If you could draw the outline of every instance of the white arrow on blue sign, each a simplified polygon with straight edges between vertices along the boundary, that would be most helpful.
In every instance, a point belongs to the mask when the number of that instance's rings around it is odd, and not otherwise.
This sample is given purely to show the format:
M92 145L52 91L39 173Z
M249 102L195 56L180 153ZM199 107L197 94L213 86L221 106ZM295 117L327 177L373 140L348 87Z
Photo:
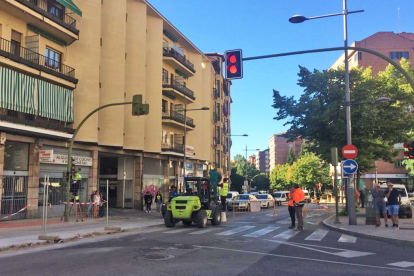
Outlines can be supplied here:
M358 170L358 166L357 162L351 159L347 159L349 160L343 161L342 166L342 170L343 168L344 173L349 174L353 174Z

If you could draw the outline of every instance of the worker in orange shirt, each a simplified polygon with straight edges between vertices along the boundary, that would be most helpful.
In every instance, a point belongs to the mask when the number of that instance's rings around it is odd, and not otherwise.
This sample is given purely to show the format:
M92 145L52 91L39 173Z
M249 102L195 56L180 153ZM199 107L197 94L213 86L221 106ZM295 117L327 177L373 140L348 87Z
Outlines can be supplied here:
M303 215L302 211L305 204L305 195L303 191L299 186L298 184L294 184L293 203L295 207L295 212L297 217L298 223L298 225L296 229L294 230L299 231L303 231Z
M288 209L291 219L291 227L290 225L289 229L294 229L295 227L295 208L294 204L293 199L294 188L292 187L291 186L290 191L288 194Z

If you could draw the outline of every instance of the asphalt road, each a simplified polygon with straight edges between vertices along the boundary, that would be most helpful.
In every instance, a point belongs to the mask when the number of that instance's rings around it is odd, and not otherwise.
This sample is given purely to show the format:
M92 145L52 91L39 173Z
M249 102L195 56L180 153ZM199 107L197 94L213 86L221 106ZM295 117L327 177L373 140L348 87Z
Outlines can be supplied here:
M163 226L146 228L138 232L86 239L81 241L67 244L58 244L47 247L0 253L0 275L89 275L158 275L325 275L414 275L414 248L345 235L325 228L320 223L326 216L326 212L317 210L310 211L305 223L303 232L288 231L290 220L285 209L276 218L269 214L238 215L235 219L219 226L214 227L209 224L207 228L201 229L194 226L186 227L179 223L175 228L169 229Z

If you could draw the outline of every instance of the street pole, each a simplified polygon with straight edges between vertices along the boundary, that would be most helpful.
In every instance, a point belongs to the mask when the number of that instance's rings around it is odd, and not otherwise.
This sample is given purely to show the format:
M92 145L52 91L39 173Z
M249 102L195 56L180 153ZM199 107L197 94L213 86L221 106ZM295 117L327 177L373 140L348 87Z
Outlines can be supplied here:
M122 202L122 210L124 210L125 206L125 188L126 172L125 168L126 164L126 156L124 156L123 169L123 192L122 199L123 197Z
M247 175L247 144L246 144L245 159L246 157L245 164L245 184L248 184ZM249 186L249 190L248 192L252 191L251 190L250 184Z
M343 0L343 9L344 31L344 35L345 57L345 90L346 112L346 126L347 144L352 145L351 120L351 104L349 88L349 75L348 52L348 41L347 18L347 0ZM349 225L357 225L355 207L355 193L353 183L353 179L354 177L352 173L348 177L347 189L348 195L348 207Z
M183 161L184 161L183 168L183 175L185 179L186 173L185 175L186 165L186 136L187 128L186 130L187 109L187 102L185 98L184 120L184 133L183 142L184 146Z

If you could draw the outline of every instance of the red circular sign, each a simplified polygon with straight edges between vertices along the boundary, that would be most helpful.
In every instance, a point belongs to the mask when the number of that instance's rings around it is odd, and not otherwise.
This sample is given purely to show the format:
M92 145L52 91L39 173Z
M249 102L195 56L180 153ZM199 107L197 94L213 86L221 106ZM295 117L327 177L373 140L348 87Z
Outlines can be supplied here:
M347 159L353 159L357 157L358 153L358 151L356 147L352 145L347 145L343 147L342 152L343 157Z

